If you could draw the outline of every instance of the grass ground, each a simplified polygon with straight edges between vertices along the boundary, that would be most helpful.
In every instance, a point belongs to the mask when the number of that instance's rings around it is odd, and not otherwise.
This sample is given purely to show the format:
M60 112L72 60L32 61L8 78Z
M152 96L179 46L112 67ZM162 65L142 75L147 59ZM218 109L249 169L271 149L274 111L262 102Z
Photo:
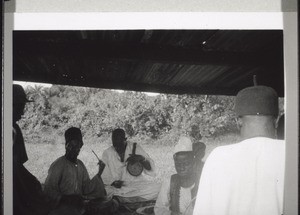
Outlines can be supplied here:
M64 147L63 140L58 138L58 144L44 144L42 143L26 144L26 147L29 159L25 164L29 171L38 178L41 183L45 183L44 182L47 176L47 172L52 162L64 154L65 150ZM153 143L151 144L141 144L145 150L152 158L156 164L157 174L155 178L149 179L154 181L160 182L166 177L174 173L175 171L172 155L173 155L173 146L166 146ZM85 140L85 144L82 149L80 153L78 158L82 160L86 166L91 177L97 173L97 160L91 150L94 150L100 158L104 150L110 146L109 141L98 142ZM214 148L218 146L225 145L237 142L238 140L236 135L226 135L228 136L219 137L214 139L210 138L201 140L207 145L204 161L210 153Z

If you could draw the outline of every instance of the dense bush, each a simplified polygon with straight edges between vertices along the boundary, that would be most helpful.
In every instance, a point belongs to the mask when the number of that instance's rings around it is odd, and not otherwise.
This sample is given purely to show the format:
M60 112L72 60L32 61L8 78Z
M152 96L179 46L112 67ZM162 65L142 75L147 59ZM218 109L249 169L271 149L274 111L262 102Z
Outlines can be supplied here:
M35 102L29 103L26 107L25 115L20 122L21 127L26 134L26 138L32 139L41 138L41 134L53 136L53 139L49 138L42 139L43 142L54 143L54 139L57 135L62 136L65 130L71 126L76 126L81 128L85 136L103 138L108 138L112 130L117 127L121 127L125 129L128 136L146 140L159 140L166 144L170 143L181 134L186 133L197 139L201 139L201 136L206 137L213 137L228 133L233 133L237 131L236 121L233 111L234 97L223 96L193 95L181 95L161 94L157 96L148 96L146 93L126 91L122 93L110 90L90 88L53 85L51 88L34 87L28 87L25 89L27 93Z

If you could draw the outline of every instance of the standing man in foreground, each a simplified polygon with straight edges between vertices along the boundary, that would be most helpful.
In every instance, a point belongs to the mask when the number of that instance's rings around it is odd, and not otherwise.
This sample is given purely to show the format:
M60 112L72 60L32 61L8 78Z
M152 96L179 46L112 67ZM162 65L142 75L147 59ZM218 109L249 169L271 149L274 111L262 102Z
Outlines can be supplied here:
M278 98L276 92L271 88L264 86L255 86L246 88L240 91L236 98L235 111L241 120L241 130L240 132L242 141L236 144L218 147L208 157L204 166L200 181L194 212L195 215L201 214L206 215L281 215L283 211L284 166L285 164L285 142L282 140L275 140L275 124L278 113Z
M48 211L47 205L44 196L42 192L42 188L40 183L24 166L24 164L28 159L23 137L22 132L20 128L17 123L21 118L24 113L26 103L31 101L27 99L25 92L22 86L14 84L13 87L13 215L46 215Z

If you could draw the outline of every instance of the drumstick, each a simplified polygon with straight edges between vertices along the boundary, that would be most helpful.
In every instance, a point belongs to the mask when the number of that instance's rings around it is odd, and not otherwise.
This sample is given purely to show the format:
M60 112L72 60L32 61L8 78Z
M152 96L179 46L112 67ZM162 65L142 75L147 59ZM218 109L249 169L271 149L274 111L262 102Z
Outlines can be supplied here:
M101 176L101 175L106 165L97 155L93 150L92 151L98 160L99 170L98 175L99 173L100 178Z
M92 149L92 151L100 163L101 160L100 159L94 151Z

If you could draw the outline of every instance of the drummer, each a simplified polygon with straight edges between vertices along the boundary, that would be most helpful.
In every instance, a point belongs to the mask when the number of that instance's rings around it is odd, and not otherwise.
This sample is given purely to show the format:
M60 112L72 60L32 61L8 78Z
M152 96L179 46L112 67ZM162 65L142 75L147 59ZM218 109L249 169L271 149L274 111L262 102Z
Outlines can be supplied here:
M106 149L103 153L102 158L106 166L103 173L102 177L104 182L107 186L106 189L108 193L118 197L121 203L132 202L139 202L153 200L157 197L160 187L160 185L145 179L144 174L154 177L156 173L155 172L155 163L139 144L136 144L135 155L133 156L134 143L128 141L125 135L125 131L119 128L112 131L112 146ZM134 174L126 169L130 159L140 163L142 171L140 173Z
M166 179L163 183L155 205L154 211L156 215L184 214L192 214L194 204L193 200L197 193L197 186L195 186L197 178L194 173L194 168L195 158L193 150L193 145L189 137L183 136L179 140L176 146L175 145L173 158L174 159L175 167L177 173Z

